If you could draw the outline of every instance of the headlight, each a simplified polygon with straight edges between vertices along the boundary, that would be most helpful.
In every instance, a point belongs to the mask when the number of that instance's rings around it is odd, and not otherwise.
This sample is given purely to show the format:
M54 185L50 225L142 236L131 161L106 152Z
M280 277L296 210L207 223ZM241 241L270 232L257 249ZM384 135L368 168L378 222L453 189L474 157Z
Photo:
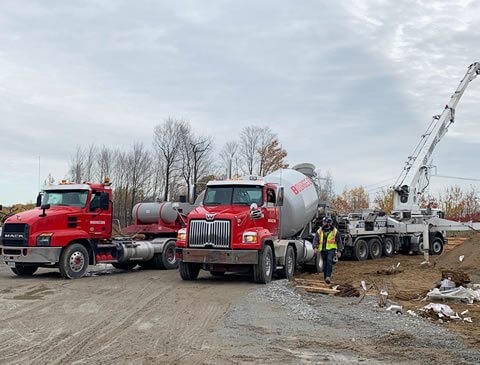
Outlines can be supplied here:
M256 243L257 241L257 233L255 232L245 232L243 235L243 243Z
M179 230L177 234L177 240L181 241L185 241L186 239L186 230L187 229L183 228Z
M53 237L53 233L43 233L39 235L38 234L36 241L36 246L50 246L51 240L52 235Z

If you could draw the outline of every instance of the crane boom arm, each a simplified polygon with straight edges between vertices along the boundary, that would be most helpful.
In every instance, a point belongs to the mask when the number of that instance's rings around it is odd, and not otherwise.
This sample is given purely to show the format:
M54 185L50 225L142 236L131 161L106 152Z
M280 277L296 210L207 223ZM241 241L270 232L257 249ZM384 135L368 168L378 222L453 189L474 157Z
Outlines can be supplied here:
M464 92L471 81L473 81L480 73L480 63L477 62L470 65L464 77L461 81L441 115L434 116L432 122L426 132L422 137L413 154L409 157L403 170L394 186L394 211L401 211L420 212L419 201L421 196L428 185L429 181L429 175L428 166L434 150L436 146L444 136L448 130L449 126L454 122L455 109Z

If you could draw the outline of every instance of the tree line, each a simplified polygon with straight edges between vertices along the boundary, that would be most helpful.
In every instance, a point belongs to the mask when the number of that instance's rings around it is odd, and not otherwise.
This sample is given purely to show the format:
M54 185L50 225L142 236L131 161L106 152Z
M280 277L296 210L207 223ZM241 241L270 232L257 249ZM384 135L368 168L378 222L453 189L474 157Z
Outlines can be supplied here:
M278 136L269 127L249 126L244 128L237 139L224 143L217 154L215 150L214 137L196 132L188 120L169 118L154 127L152 144L148 146L143 142L136 142L128 149L113 148L105 146L90 145L85 147L78 146L70 161L66 178L74 183L89 182L102 182L106 177L112 181L114 216L123 227L133 222L132 209L136 203L144 201L179 201L182 197L187 201L194 202L209 180L215 179L232 178L254 174L262 176L279 168L289 167L286 162L287 152L282 148ZM54 179L50 174L45 183L53 183Z

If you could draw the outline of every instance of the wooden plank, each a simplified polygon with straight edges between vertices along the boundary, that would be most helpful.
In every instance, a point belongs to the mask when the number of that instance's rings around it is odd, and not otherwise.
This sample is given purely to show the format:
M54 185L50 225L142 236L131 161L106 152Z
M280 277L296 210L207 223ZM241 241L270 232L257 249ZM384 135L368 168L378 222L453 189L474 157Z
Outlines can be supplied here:
M339 290L332 289L328 288L320 287L304 286L300 285L295 287L298 289L303 289L308 292L320 293L325 294L335 294L339 292Z

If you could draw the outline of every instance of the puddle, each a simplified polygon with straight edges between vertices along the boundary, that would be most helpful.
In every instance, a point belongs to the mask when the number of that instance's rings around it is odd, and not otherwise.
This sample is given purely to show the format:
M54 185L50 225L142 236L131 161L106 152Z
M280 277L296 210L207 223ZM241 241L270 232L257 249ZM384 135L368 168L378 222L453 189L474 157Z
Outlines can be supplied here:
M40 286L34 289L28 291L23 294L14 296L10 299L17 300L33 300L42 299L46 295L52 294L55 292L49 288L44 286L45 285L40 285Z

